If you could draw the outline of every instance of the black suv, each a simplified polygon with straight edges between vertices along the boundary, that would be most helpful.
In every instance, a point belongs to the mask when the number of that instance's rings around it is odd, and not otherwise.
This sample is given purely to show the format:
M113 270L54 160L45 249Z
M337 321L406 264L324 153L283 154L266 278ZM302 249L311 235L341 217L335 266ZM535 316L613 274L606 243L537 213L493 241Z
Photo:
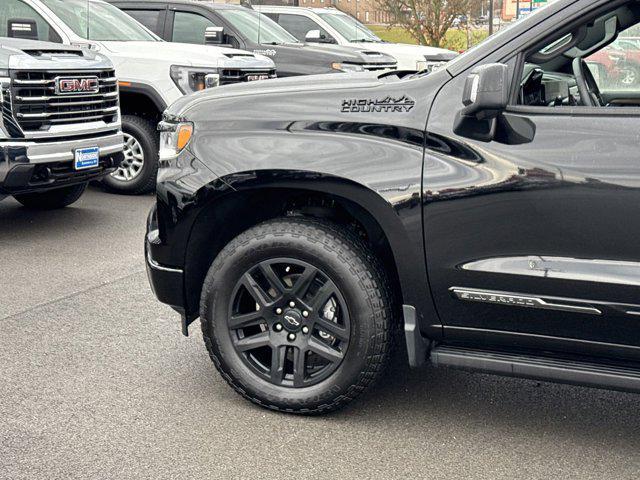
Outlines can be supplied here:
M369 49L359 49L334 45L317 45L303 44L270 18L251 9L238 5L208 3L184 0L107 0L127 13L165 40L186 43L223 45L246 50L267 56L273 60L279 77L342 72L383 71L396 69L397 63L394 57Z
M633 0L558 0L432 73L329 76L311 84L302 77L269 81L257 85L240 85L183 98L165 112L157 204L149 216L146 244L149 277L157 297L182 314L183 331L200 316L205 343L217 368L239 394L265 407L288 412L317 413L338 408L361 393L377 379L401 330L412 365L425 362L509 375L628 390L640 390L640 147L640 84L625 87L622 65L607 61L607 46L640 24L640 2Z

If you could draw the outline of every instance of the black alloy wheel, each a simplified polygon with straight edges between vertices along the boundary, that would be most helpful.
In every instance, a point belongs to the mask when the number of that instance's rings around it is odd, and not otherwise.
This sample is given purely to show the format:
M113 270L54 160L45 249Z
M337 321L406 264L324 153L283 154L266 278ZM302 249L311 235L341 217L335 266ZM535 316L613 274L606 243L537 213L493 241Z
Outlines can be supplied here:
M337 369L343 360L349 345L350 333L349 312L344 298L333 281L322 270L307 263L291 258L278 258L263 261L243 274L234 290L227 323L235 349L248 366L257 374L273 384L297 388L313 385L327 378Z

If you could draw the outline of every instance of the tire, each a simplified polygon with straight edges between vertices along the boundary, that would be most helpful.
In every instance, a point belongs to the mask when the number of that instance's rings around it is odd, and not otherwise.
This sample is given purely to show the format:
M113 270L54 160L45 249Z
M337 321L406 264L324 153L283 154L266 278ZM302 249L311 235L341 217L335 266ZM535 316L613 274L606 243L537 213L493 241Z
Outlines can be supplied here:
M223 249L211 265L203 285L200 307L203 337L213 363L234 390L255 404L277 411L304 414L320 414L341 408L374 384L388 362L392 341L392 297L385 272L372 254L356 235L329 222L300 218L283 218L262 223L240 234ZM276 276L279 287L289 288L285 294L260 287L254 291L274 293L256 311L252 304L256 297L245 287L254 283L241 281L247 272L260 284L270 287L276 282L264 283L267 274L258 273L266 263ZM261 316L264 323L236 330L230 328L231 322ZM244 353L239 349L265 342L268 337L270 344ZM244 303L249 313L233 314ZM290 324L294 316L303 326ZM325 304L321 298L332 295ZM274 352L285 352L276 358ZM280 367L274 369L274 358ZM268 364L270 371L262 369Z
M15 199L24 206L28 208L40 210L51 210L63 208L76 202L82 195L87 187L87 183L76 185L40 192L14 195Z
M119 169L104 178L102 183L112 191L117 193L135 195L151 192L155 187L157 175L159 155L159 136L154 124L148 120L134 115L122 115L122 128L125 139L125 158ZM139 162L143 163L139 168L135 167Z
M620 67L621 77L620 83L626 86L637 86L640 81L640 67L636 64L630 63L626 63Z

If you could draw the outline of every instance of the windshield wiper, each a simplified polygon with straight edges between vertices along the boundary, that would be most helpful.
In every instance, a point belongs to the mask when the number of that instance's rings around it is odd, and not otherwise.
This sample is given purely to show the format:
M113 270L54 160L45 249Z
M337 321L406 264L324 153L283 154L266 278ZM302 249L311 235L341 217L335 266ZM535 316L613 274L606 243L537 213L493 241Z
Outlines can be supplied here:
M351 40L351 42L358 43L379 43L375 40L367 39L353 39L355 40Z

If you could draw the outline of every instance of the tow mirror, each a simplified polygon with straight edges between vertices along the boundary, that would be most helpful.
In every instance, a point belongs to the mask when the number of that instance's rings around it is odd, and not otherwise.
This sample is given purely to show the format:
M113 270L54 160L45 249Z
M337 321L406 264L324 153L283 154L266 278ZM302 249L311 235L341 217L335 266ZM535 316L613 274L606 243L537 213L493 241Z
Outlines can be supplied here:
M454 132L459 135L470 138L483 141L491 141L495 134L497 117L507 108L509 97L509 78L507 65L501 64L487 64L473 70L466 80L462 98L463 107L457 114L454 127Z
M320 30L316 29L317 30L311 30L306 33L305 37L305 41L308 42L319 42L322 38L322 36Z
M34 40L38 40L38 30L36 21L32 19L24 19L12 18L7 21L7 26L8 36L12 38L17 38Z
M224 27L207 27L205 30L205 44L212 45L219 45L223 43L224 35Z

